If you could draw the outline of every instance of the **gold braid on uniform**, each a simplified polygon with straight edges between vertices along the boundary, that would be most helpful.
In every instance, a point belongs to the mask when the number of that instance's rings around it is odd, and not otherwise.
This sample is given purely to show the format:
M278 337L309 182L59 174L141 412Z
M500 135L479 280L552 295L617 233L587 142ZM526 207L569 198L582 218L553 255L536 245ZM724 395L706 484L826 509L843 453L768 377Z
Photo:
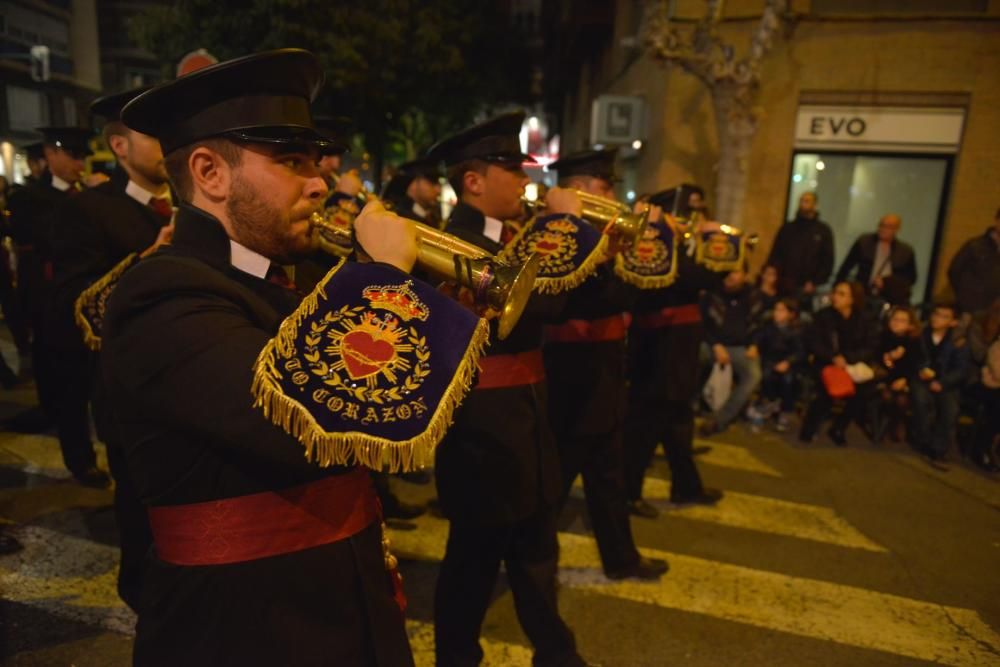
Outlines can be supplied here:
M433 411L426 428L417 436L401 441L393 440L359 431L330 432L324 429L301 403L286 396L278 385L284 373L279 364L296 354L295 342L304 320L316 312L325 296L320 288L316 288L305 298L297 309L283 321L276 336L269 341L256 360L251 392L254 397L254 407L261 409L266 418L300 441L304 445L307 459L321 466L342 465L362 465L374 470L394 472L407 472L421 469L433 463L433 451L452 423L454 412L469 390L478 368L478 361L489 339L489 326L487 320L479 319L463 357L443 396ZM320 282L323 287L348 262L342 259Z
M82 332L85 345L94 352L100 351L102 340L100 331L95 331L92 323L88 316L94 318L95 323L103 321L104 310L110 289L135 262L138 258L138 253L130 253L105 275L81 292L74 303L74 318L75 322Z

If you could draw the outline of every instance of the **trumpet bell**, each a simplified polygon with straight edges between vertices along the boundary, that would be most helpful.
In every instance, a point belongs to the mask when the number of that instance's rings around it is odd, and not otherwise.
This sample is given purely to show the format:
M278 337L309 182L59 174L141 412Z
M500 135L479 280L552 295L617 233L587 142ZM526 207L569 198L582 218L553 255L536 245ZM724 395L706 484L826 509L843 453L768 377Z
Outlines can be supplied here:
M519 265L496 265L495 270L495 288L498 293L495 301L502 301L498 323L498 337L503 340L509 335L521 317L531 295L536 277L539 269L540 257L533 253L527 261Z

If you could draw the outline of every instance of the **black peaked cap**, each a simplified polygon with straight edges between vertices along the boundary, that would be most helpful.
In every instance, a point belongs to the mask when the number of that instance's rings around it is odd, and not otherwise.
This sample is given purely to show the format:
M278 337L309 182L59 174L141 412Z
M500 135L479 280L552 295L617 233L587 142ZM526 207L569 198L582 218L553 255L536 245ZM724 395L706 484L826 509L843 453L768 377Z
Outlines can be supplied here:
M354 128L354 123L350 118L342 116L333 117L314 115L314 125L319 133L330 142L327 146L322 147L321 152L325 155L340 155L350 150L350 137Z
M580 175L601 178L613 183L620 180L616 173L615 164L618 149L608 148L609 149L579 151L568 155L550 164L548 168L557 171L560 179Z
M477 159L489 162L536 162L533 158L521 151L519 135L525 116L522 110L503 114L443 139L429 149L427 158L438 162L442 161L451 166L468 160Z
M649 203L660 207L666 212L684 218L690 217L691 210L689 206L689 197L692 192L703 192L699 186L692 184L683 184L655 193L649 196Z
M300 49L280 49L246 56L203 68L155 87L129 102L122 111L122 121L131 129L158 138L165 154L203 139L225 135L231 135L247 141L271 143L302 143L325 147L331 142L317 131L311 116L310 105L322 81L322 74L317 58L310 52Z
M121 119L121 113L124 106L129 102L141 94L151 89L151 86L143 86L100 97L90 104L90 111L93 116L99 116L104 118L106 122L117 121Z
M74 126L62 126L60 127L45 127L35 129L43 135L42 144L52 145L73 152L85 154L93 153L88 142L95 135L91 130Z

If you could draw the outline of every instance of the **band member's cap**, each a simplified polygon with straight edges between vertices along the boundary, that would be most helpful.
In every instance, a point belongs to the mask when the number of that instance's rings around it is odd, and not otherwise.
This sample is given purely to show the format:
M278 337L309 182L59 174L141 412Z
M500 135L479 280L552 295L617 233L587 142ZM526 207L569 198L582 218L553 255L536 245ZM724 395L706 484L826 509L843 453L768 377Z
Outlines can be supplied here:
M443 161L449 166L475 159L496 163L510 163L535 162L534 158L522 152L520 144L519 135L525 116L523 111L505 113L439 141L429 149L427 158L438 162Z
M90 139L94 136L90 130L74 126L48 127L36 128L43 135L42 144L57 147L77 156L85 156L91 154L92 150L89 144Z
M29 159L40 159L44 158L43 143L44 142L38 141L23 146L22 148Z
M320 134L330 142L327 146L321 147L321 155L339 155L350 151L350 139L354 125L352 119L342 116L331 117L315 115L314 120L315 127Z
M698 186L693 184L682 184L650 195L648 199L649 203L661 207L663 211L672 215L685 219L690 217L691 211L689 204L689 200L691 193L696 192L704 194L702 189Z
M441 176L439 162L425 157L403 163L398 167L396 172L384 187L382 197L395 197L404 194L411 183L418 178L424 178L432 182L436 183Z
M310 52L300 49L280 49L246 56L203 68L155 87L129 102L122 110L121 119L128 127L159 139L165 155L203 139L223 136L250 142L312 145L322 148L332 143L316 130L309 106L323 79L318 59Z
M575 176L590 176L603 179L611 183L620 181L615 168L615 160L618 149L610 148L608 149L579 151L568 155L550 164L548 168L557 171L559 179Z
M139 87L104 96L93 101L90 105L90 111L92 116L104 118L106 122L117 121L121 119L121 113L124 106L129 102L141 94L151 89L151 85Z

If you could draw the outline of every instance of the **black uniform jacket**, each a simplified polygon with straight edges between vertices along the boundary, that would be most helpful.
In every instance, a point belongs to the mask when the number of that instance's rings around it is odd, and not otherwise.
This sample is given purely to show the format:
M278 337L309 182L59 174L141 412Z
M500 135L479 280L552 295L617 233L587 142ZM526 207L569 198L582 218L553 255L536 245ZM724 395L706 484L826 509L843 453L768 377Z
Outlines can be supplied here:
M471 391L458 413L453 426L437 451L436 468L438 492L445 513L451 520L469 520L490 523L510 523L529 516L543 505L555 505L560 492L558 459L547 416L547 389L545 381L533 384ZM500 341L493 335L486 355L509 354L540 349L544 324L558 318L564 303L564 296L535 294L531 298L518 324L507 339ZM502 246L482 234L485 220L481 211L460 202L453 211L446 231L493 253L499 252Z
M107 273L130 253L144 251L154 243L161 227L169 222L158 215L149 207L141 204L125 192L128 181L127 173L118 169L111 180L59 203L53 214L50 243L53 266L53 280L48 325L53 343L65 347L81 344L81 333L74 320L73 312L75 300L84 289Z
M195 208L183 205L176 219L174 241L124 274L111 296L106 314L101 361L132 479L146 506L182 505L292 487L346 471L342 468L323 469L306 461L301 445L253 409L250 389L254 359L299 300L295 293L231 267L230 242L219 221ZM407 639L384 567L377 523L352 538L292 553L235 564L192 567L174 566L152 558L141 597L135 647L136 665L411 665Z
M615 341L549 342L545 344L545 360L550 389L550 415L553 429L558 436L609 434L622 425L625 414L625 348L624 339ZM630 311L636 290L613 275L613 260L604 264L578 288L569 293L563 318L596 321Z

